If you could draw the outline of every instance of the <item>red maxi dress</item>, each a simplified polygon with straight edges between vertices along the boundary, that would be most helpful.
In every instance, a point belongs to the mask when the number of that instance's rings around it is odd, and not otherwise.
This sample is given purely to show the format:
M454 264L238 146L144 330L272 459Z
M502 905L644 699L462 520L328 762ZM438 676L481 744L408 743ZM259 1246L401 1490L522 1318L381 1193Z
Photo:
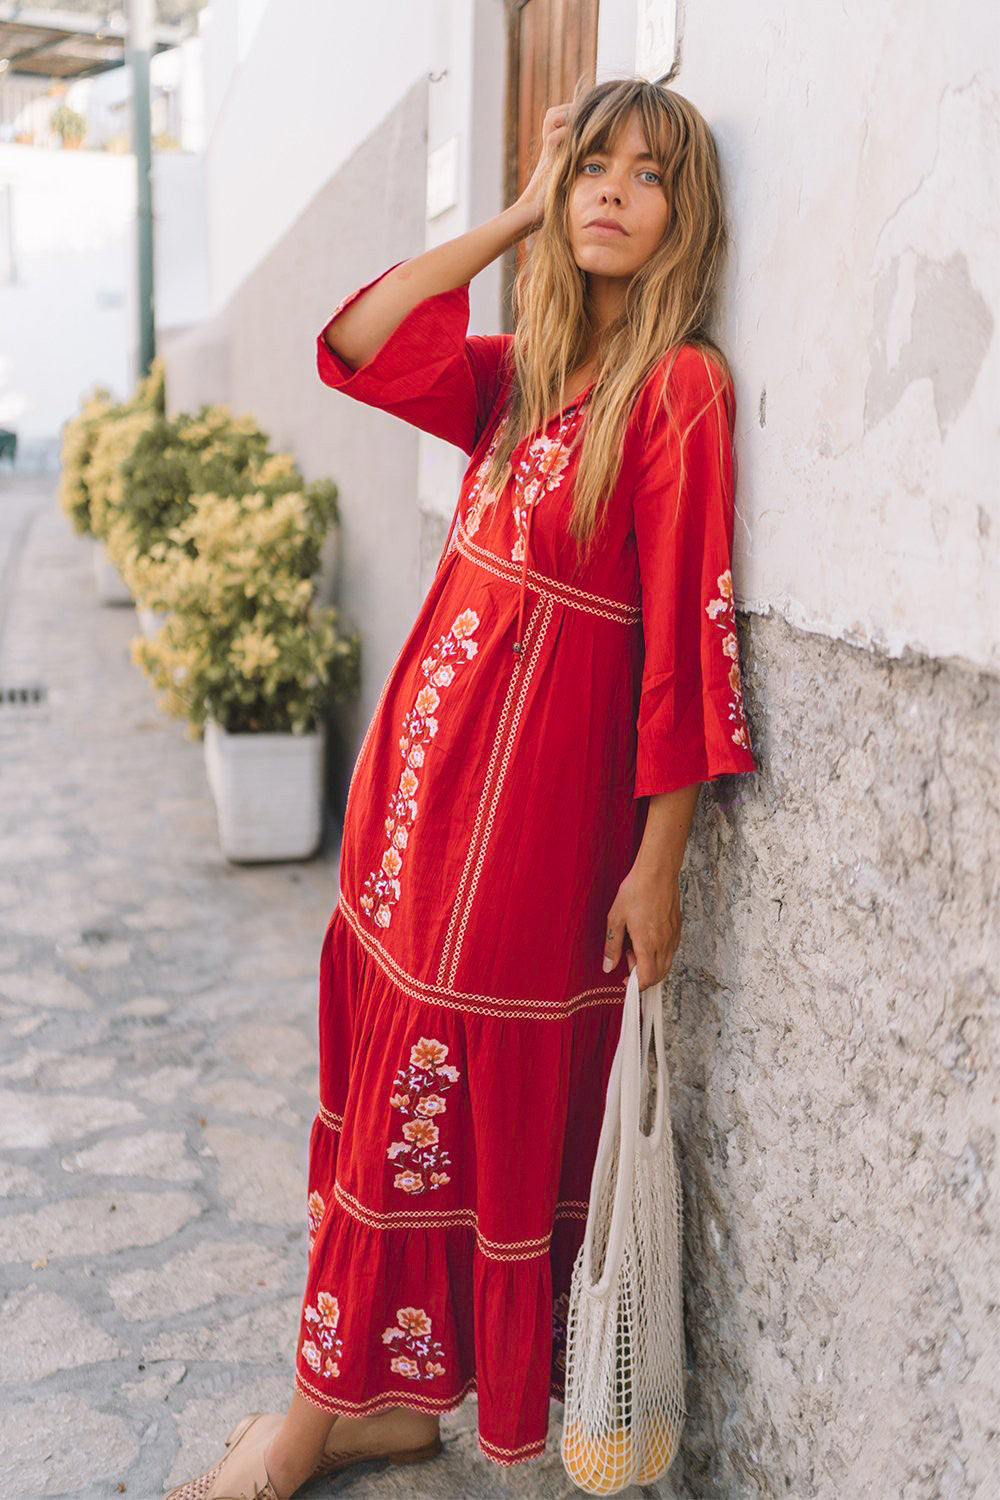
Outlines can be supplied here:
M345 811L337 902L321 945L319 1018L320 1098L310 1137L308 1195L310 1253L294 1372L299 1394L327 1412L364 1416L394 1404L440 1414L477 1390L479 1447L489 1460L511 1466L545 1453L550 1397L564 1398L566 1311L572 1265L582 1239L597 1142L628 974L625 956L610 975L602 969L607 914L639 848L649 796L721 775L756 770L743 709L731 579L733 387L690 430L679 493L676 437L661 407L656 369L636 399L603 535L582 573L566 528L579 452L571 452L593 385L513 451L512 476L499 496L484 490L484 462L501 424L511 336L468 336L468 284L419 301L367 362L354 371L317 336L318 375L329 386L455 444L469 457L447 541L423 604L390 672L354 764ZM722 384L720 370L686 345L671 372L674 408L682 428ZM334 318L381 275L341 300Z

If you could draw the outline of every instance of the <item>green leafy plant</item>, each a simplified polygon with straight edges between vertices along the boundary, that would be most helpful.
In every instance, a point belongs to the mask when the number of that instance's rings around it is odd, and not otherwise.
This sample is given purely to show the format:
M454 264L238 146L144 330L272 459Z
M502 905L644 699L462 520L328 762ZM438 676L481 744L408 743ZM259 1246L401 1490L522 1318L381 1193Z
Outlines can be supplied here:
M142 436L156 420L155 412L139 409L126 411L100 424L94 440L86 475L90 504L90 522L93 534L108 543L112 531L120 517L125 497L124 465Z
M145 555L188 516L193 494L202 493L241 495L260 490L271 497L302 487L304 480L290 453L268 453L268 437L249 416L233 418L226 406L203 406L195 415L183 413L173 418L160 417L142 432L122 464L122 496L116 513L121 523L109 537L109 552L132 587L130 575L132 555Z
M129 399L115 403L108 389L98 385L82 403L80 412L64 424L61 448L60 504L78 533L104 538L124 494L121 469L140 433L165 411L164 360L157 356Z
M95 441L103 421L114 406L110 392L106 387L96 386L84 400L78 413L65 422L62 429L60 471L58 498L60 506L71 522L76 533L93 536L90 516L90 497L86 476Z
M311 732L318 727L331 703L357 690L360 649L359 636L337 633L338 610L312 605L322 543L335 511L336 489L331 480L320 480L274 496L264 489L238 495L200 494L191 497L189 514L145 555L136 554L131 564L138 594L149 607L165 612L169 618L153 639L134 638L131 655L162 691L161 704L170 714L187 718L189 738L198 738L208 717L230 732Z
M81 143L86 135L86 119L82 114L65 104L61 104L52 113L50 120L51 128L57 133L64 144L70 141Z

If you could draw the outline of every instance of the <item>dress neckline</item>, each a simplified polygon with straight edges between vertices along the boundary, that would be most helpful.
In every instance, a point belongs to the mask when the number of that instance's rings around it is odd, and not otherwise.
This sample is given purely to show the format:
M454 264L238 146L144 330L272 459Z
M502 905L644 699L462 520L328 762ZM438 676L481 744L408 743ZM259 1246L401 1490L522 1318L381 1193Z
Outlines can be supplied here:
M562 416L568 411L575 409L592 391L596 383L596 375L578 394L552 413L545 421L544 426L548 426L556 419Z

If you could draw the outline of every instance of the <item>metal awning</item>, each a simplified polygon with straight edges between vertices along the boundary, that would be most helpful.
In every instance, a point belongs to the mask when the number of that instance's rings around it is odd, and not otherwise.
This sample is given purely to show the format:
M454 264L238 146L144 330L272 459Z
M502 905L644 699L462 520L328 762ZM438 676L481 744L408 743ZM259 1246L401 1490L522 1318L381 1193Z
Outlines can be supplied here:
M124 65L127 28L124 17L117 15L106 19L68 11L46 10L10 3L0 3L0 79L13 76L74 80L92 76ZM189 28L180 24L157 23L153 28L153 54L178 45L189 32Z

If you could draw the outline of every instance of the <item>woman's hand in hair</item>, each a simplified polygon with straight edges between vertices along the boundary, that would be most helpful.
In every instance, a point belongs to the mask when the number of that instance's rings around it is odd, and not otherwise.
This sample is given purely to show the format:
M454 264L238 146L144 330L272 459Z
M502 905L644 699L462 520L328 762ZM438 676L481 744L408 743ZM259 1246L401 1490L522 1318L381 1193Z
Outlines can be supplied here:
M528 222L527 232L531 232L541 224L543 218L545 196L553 161L566 136L572 104L567 102L549 107L545 112L542 127L542 143L539 158L531 177L517 201L517 206L522 209Z

